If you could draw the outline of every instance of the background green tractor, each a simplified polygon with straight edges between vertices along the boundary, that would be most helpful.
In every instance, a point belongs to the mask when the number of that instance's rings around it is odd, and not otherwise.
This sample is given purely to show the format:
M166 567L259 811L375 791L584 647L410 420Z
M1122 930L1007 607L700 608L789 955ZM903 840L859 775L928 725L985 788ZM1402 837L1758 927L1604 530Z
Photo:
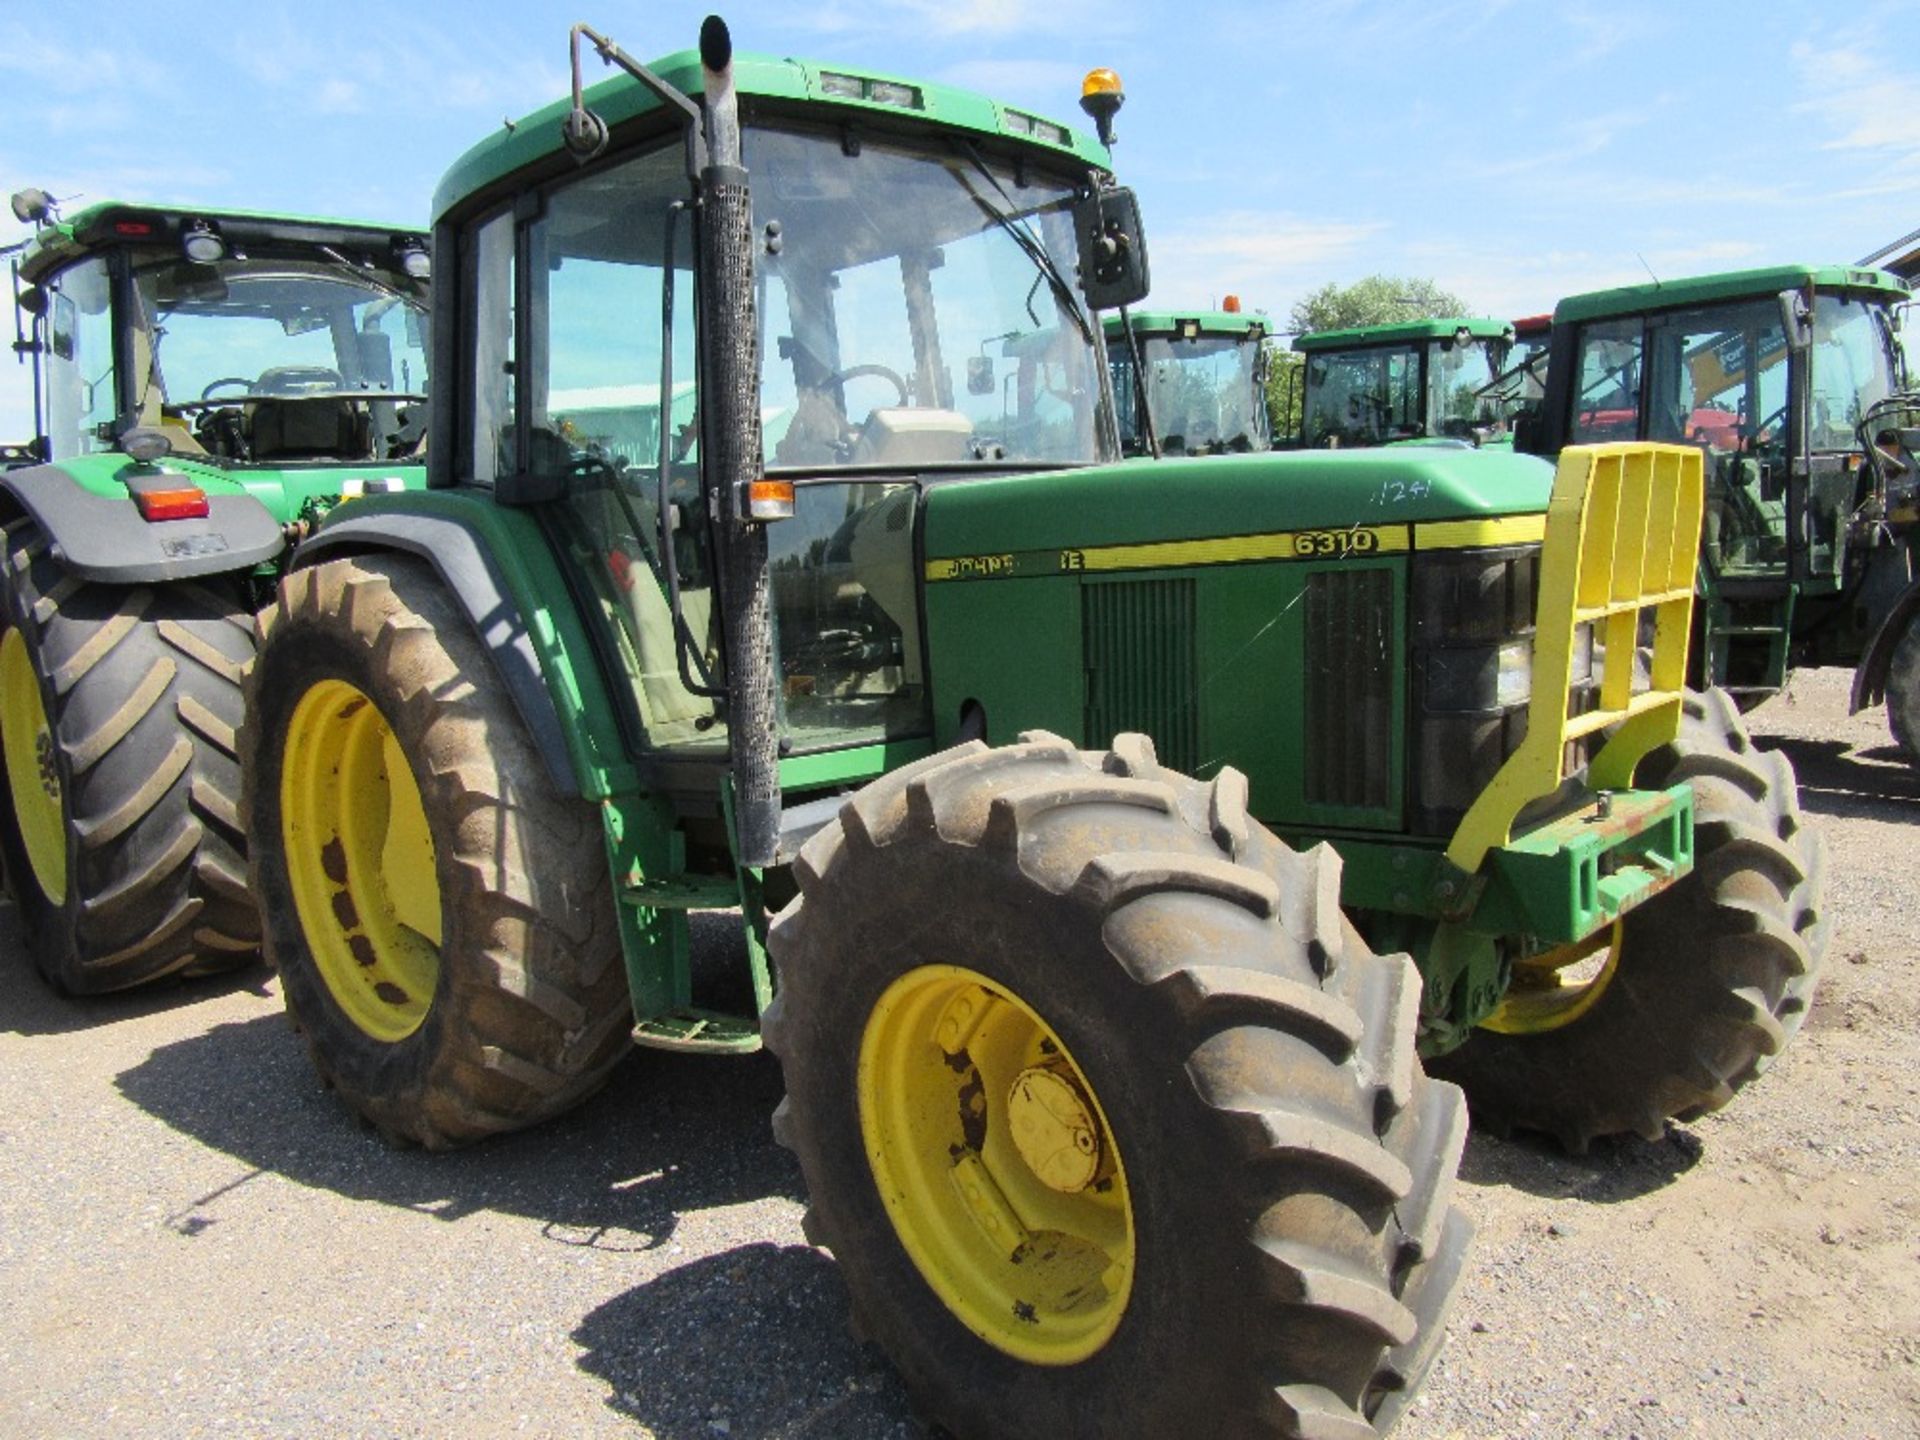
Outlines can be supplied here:
M590 1094L631 1042L691 1052L777 1051L789 1086L774 1125L807 1176L810 1236L839 1256L863 1329L883 1342L930 1418L957 1436L1384 1433L1408 1403L1438 1344L1469 1236L1450 1194L1466 1130L1459 1091L1426 1079L1420 1054L1452 1050L1502 1118L1585 1140L1724 1101L1775 1038L1787 980L1817 941L1817 858L1794 818L1790 776L1764 769L1731 816L1694 776L1747 775L1743 735L1680 695L1702 481L1693 452L1642 446L1538 459L1438 448L1121 462L1099 312L1140 300L1147 262L1133 196L1113 184L1104 143L982 96L842 67L735 55L713 20L700 48L645 66L577 27L624 76L496 134L455 163L434 201L436 254L467 279L435 297L441 360L428 489L338 511L302 547L264 624L240 745L267 944L319 1070L351 1108L392 1137L445 1147L536 1121ZM690 977L687 910L740 905L756 1015L703 1007ZM1596 679L1595 648L1632 648L1645 613L1655 632L1649 683ZM1571 1057L1564 1087L1500 1112L1503 1075ZM1089 106L1105 133L1117 94Z
M1159 451L1168 455L1241 453L1271 449L1272 437L1267 398L1269 320L1265 315L1242 313L1237 297L1228 296L1218 312L1135 311L1108 316L1104 322L1123 452L1132 456Z
M38 969L69 993L115 990L171 974L241 964L257 953L260 927L246 882L235 738L257 604L269 593L288 544L340 495L419 485L427 373L425 236L411 231L310 219L102 202L63 220L42 191L15 196L15 214L38 227L15 261L15 304L34 369L36 435L25 462L0 474L6 565L0 579L0 847Z
M1430 319L1297 335L1292 347L1305 358L1299 443L1307 448L1364 446L1437 439L1486 444L1512 443L1507 413L1491 399L1490 389L1507 368L1507 354L1515 339L1514 326L1499 320L1469 317Z
M1709 465L1706 517L1700 561L1695 674L1750 706L1779 691L1796 665L1844 665L1854 668L1854 710L1886 700L1894 737L1920 760L1920 396L1903 392L1907 382L1897 329L1909 292L1905 283L1878 271L1797 266L1731 273L1568 297L1556 308L1544 409L1522 446L1550 453L1565 444L1639 436L1700 446Z

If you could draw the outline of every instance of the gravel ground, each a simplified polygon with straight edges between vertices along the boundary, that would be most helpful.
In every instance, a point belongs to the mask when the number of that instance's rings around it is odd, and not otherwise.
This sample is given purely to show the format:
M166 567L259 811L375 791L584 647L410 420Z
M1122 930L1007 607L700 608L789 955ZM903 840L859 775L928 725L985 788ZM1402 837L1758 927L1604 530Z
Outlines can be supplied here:
M845 1296L831 1262L802 1242L798 1171L768 1136L781 1082L773 1063L633 1055L604 1094L562 1122L448 1157L389 1150L320 1090L268 980L249 977L82 1005L56 999L30 978L11 911L1 917L0 1048L0 1296L0 1435L343 1436L907 1437L917 1432L885 1362L847 1338ZM1835 932L1826 982L1802 1038L1723 1115L1571 1160L1537 1144L1471 1140L1462 1185L1482 1235L1441 1362L1399 1438L1920 1435L1920 1129L1920 915L1912 900L1920 779L1887 745L1881 716L1846 718L1843 676L1811 674L1753 717L1756 732L1800 767L1804 801L1832 845ZM728 965L734 942L723 923L702 916L696 944L708 964Z

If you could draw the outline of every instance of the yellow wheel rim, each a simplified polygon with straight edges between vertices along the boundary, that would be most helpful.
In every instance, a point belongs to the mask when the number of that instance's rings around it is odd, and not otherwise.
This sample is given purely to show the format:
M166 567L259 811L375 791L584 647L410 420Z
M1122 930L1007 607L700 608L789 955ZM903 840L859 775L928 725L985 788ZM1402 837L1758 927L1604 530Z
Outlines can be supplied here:
M858 1100L865 1147L881 1199L903 1245L926 1281L952 1313L987 1343L1024 1362L1061 1366L1088 1358L1113 1337L1128 1303L1135 1266L1135 1233L1127 1181L1115 1138L1090 1084L1047 1023L1010 989L964 968L940 965L915 968L890 985L867 1019L858 1060Z
M67 894L67 828L63 789L52 732L47 718L39 681L21 631L10 628L0 640L0 743L3 747L13 806L30 869L39 888L51 905L63 905Z
M385 718L367 696L347 682L327 679L307 690L295 708L284 742L281 794L282 839L299 922L317 969L341 1011L363 1032L377 1041L396 1043L418 1030L430 1008L439 977L442 913L433 842L415 776Z
M1483 1028L1503 1034L1520 1035L1542 1033L1562 1028L1577 1021L1597 1003L1617 973L1623 947L1623 922L1618 921L1590 938L1515 963L1511 986L1497 1008L1479 1023Z

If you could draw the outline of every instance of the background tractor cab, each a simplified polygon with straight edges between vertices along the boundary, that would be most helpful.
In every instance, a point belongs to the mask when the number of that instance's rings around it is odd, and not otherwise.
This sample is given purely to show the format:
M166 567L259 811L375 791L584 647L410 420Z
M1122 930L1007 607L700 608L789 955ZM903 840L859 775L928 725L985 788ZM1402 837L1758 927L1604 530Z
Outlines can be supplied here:
M1267 401L1269 319L1263 314L1243 313L1237 296L1227 296L1218 311L1137 311L1105 317L1104 325L1123 450L1129 455L1148 454L1156 438L1163 455L1202 455L1269 450L1273 444ZM1143 368L1135 368L1135 341Z
M1894 733L1911 751L1920 740L1920 569L1917 565L1920 397L1908 393L1898 325L1910 295L1906 283L1881 271L1793 265L1571 296L1556 307L1540 449L1629 437L1695 444L1708 456L1708 485L1695 662L1705 678L1754 705L1782 687L1794 665L1855 666L1854 708L1888 700Z
M37 228L12 261L17 350L33 363L35 436L22 463L0 458L0 517L8 535L0 591L0 744L8 784L0 795L0 847L39 969L68 992L94 992L253 960L261 923L246 885L234 742L255 614L292 542L343 496L420 486L428 373L426 236L410 229L301 217L104 202L65 218L44 191L15 195L15 216Z
M1515 330L1505 321L1482 318L1442 318L1297 335L1292 346L1305 360L1299 444L1307 448L1370 446L1409 441L1451 440L1474 444L1511 444L1508 416L1485 392L1504 371Z

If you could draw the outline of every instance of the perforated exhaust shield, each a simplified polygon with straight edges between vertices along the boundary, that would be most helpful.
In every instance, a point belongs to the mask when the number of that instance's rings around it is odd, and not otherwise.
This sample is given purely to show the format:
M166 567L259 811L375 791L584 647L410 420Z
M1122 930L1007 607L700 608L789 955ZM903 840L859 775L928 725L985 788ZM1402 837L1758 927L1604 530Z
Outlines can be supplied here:
M752 248L752 214L747 172L741 164L737 103L731 74L731 41L723 21L709 16L700 33L705 85L705 116L710 162L701 175L700 254L704 342L701 404L705 413L702 440L709 494L715 498L715 527L720 549L737 863L764 868L775 861L779 811L778 742L767 539L764 526L744 520L745 488L762 474L762 442Z

